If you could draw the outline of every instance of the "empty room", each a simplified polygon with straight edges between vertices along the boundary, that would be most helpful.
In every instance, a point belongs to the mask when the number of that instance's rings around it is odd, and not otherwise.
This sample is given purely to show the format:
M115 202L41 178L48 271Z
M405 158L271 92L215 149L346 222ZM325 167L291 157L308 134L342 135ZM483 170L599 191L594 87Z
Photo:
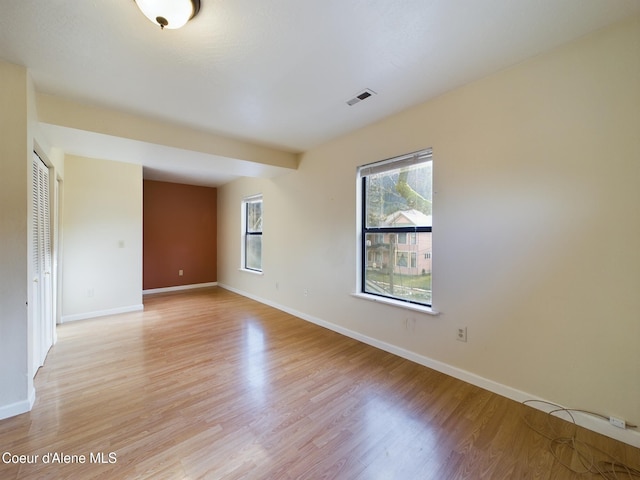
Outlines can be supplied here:
M0 1L0 469L3 479L305 479L384 480L640 478L640 2L636 0L458 0L276 2L201 0L55 1Z

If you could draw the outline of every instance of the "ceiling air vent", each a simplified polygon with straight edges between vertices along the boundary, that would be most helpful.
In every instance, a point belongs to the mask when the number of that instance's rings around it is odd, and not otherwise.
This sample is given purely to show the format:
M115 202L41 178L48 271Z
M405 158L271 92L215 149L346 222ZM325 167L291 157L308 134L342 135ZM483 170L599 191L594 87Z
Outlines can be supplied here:
M347 101L347 105L352 106L359 102L364 100L376 94L377 93L369 89L365 89L353 98Z

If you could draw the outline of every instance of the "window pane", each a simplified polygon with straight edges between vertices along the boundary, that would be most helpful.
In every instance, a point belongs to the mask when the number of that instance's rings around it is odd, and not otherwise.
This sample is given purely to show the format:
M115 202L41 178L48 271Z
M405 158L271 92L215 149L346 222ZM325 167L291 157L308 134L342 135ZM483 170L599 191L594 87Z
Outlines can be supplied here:
M366 202L366 228L391 226L395 227L410 226L431 226L432 184L432 161L427 161L416 165L406 166L366 176L365 194Z
M247 203L247 232L262 232L262 201L256 201Z
M370 293L393 297L423 304L431 304L431 242L432 234L428 232L417 232L414 244L398 244L398 233L366 234L364 280L364 288L366 293Z
M246 263L245 267L249 269L262 270L261 259L262 237L261 235L246 235L246 247L245 251L246 259Z

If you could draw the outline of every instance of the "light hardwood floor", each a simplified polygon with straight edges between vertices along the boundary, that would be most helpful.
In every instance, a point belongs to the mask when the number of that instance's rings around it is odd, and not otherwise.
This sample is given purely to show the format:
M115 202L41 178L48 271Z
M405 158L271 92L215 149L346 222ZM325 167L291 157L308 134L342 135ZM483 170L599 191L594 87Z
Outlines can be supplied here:
M527 422L551 436L572 435L573 426L540 412L216 287L145 297L145 311L66 324L58 328L58 340L36 378L37 399L32 412L0 421L0 479L129 479L356 479L360 480L535 479L578 479L598 477L573 473L563 463L584 470L575 453L565 445L553 443L527 426ZM640 467L640 450L578 428L577 438L611 454L628 465ZM22 454L36 463L15 463ZM620 472L617 478L636 478ZM594 456L606 459L597 449Z

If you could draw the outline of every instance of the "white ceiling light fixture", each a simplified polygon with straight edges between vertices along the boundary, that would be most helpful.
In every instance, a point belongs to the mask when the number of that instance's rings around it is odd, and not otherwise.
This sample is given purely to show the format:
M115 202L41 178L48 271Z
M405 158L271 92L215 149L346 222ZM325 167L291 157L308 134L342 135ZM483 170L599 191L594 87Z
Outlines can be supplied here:
M177 29L183 26L199 12L200 8L200 0L134 0L138 7L148 19L163 29L165 28L172 29Z

